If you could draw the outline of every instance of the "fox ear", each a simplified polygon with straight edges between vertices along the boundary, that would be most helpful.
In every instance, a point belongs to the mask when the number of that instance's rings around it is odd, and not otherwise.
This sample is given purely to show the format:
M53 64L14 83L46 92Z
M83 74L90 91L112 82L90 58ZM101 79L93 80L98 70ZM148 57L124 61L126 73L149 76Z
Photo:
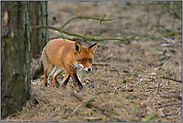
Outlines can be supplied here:
M82 49L82 47L80 43L79 42L75 42L74 47L74 53L80 53Z
M96 43L92 45L87 48L91 49L91 52L94 53L97 47L97 43Z

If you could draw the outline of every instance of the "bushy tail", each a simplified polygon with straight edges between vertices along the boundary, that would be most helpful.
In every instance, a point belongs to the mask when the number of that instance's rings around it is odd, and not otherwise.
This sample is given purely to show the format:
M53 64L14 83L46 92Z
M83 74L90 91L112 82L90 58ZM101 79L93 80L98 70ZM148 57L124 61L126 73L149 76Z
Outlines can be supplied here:
M31 75L33 81L34 80L36 79L43 74L44 72L43 64L41 58L40 58L36 65L33 67Z

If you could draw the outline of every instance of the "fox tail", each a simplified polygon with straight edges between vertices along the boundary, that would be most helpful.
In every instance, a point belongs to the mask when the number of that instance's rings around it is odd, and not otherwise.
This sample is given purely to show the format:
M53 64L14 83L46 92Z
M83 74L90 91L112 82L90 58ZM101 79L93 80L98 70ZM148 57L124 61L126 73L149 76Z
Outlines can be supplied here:
M32 80L35 80L36 79L44 73L43 63L42 62L41 58L40 58L35 66L33 67L31 75Z

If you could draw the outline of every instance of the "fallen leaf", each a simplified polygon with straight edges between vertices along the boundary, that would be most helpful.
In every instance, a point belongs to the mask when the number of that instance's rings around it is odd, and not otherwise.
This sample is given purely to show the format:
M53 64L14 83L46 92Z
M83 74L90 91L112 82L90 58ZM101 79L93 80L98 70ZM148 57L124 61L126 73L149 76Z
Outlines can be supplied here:
M178 117L176 116L168 116L166 117L168 120L173 119Z

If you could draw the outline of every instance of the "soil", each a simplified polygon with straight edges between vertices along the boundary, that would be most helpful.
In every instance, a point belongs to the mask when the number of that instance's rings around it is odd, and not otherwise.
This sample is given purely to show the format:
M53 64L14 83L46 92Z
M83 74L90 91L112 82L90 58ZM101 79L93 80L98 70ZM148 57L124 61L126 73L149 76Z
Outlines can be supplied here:
M43 78L32 81L32 95L30 100L24 105L22 110L2 120L3 121L25 121L38 122L42 121L63 122L124 122L128 121L135 122L141 122L151 115L150 122L182 122L182 83L174 80L163 78L163 75L181 80L182 70L182 35L178 33L169 36L163 35L173 31L181 30L182 21L178 18L169 10L161 5L154 2L68 2L48 2L49 24L56 27L61 26L71 18L77 16L88 16L102 18L105 13L107 18L114 18L113 21L99 23L99 21L90 19L77 19L70 22L64 29L68 31L82 35L89 36L99 33L102 35L96 35L95 38L109 38L107 37L120 38L125 35L126 41L107 40L98 42L98 46L95 54L95 58L92 72L80 72L80 78L84 88L82 91L73 86L71 79L64 90L62 87L56 88L50 77L48 87L44 87ZM77 41L86 46L92 45L96 41L87 41L82 39L78 39L74 36L64 35L68 39ZM60 34L50 29L50 39L57 38L61 38ZM178 6L178 2L174 2L173 7L180 16L182 8ZM64 74L64 72L56 78L61 84ZM32 66L36 64L37 59L33 61ZM157 40L153 36L160 36Z

